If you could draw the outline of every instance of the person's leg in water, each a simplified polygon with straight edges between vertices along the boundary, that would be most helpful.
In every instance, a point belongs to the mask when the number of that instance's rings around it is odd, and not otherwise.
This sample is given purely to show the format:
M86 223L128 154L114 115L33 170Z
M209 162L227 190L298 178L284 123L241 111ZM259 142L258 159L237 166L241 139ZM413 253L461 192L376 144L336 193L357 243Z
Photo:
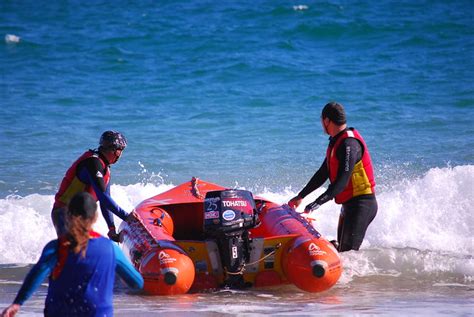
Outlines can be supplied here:
M357 197L342 206L339 220L338 231L338 240L339 246L338 251L341 252L352 250L359 250L365 236L368 227L375 217L377 213L377 202L374 196L364 196L362 197Z

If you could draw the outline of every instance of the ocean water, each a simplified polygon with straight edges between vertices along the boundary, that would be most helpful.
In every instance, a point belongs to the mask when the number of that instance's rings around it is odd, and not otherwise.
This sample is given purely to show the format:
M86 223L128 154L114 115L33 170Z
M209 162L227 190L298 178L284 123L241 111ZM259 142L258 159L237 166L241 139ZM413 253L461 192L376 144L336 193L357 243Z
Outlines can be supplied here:
M319 122L321 108L333 99L345 105L349 125L358 128L370 148L376 175L379 212L368 231L361 251L343 253L344 275L332 290L319 294L309 294L290 287L239 292L222 292L171 297L153 297L132 293L118 282L114 304L117 316L171 315L175 316L334 315L422 315L473 316L474 307L474 222L471 209L474 204L474 5L473 1L241 1L229 2L201 1L4 1L0 4L0 306L7 306L13 299L29 267L37 260L44 245L55 236L49 217L54 195L67 168L85 149L97 147L100 134L107 129L121 130L130 142L120 161L112 167L112 196L128 211L145 199L195 177L226 186L244 188L279 203L284 203L302 188L322 162L327 142ZM330 201L316 212L314 225L326 238L335 238L339 207ZM46 289L45 285L23 306L23 316L41 315ZM96 230L106 232L105 222L100 218ZM323 191L323 187L306 199L308 203Z

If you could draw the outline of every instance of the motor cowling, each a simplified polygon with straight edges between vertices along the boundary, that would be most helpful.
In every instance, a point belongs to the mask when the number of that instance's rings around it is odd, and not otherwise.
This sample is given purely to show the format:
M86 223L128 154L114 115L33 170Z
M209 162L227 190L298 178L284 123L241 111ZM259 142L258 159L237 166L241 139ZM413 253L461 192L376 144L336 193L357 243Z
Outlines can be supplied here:
M224 286L228 287L237 288L245 287L242 275L242 270L245 264L250 259L249 250L249 234L248 230L254 227L258 224L258 216L256 206L251 192L244 190L222 190L218 191L211 191L206 194L204 205L204 233L207 238L215 239L219 248L220 255L225 274L225 279Z
M219 237L223 235L231 236L236 233L255 227L258 221L255 202L251 192L244 190L222 190L218 191L211 191L206 194L204 205L204 231L207 236L214 237Z

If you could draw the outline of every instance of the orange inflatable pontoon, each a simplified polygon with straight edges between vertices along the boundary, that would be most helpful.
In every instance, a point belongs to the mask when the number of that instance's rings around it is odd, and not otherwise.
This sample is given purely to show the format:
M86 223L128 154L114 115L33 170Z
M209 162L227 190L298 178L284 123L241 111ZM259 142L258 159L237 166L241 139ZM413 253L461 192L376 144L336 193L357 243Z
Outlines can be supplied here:
M223 287L238 288L273 286L284 284L293 284L306 292L320 292L328 289L336 283L342 272L342 265L337 250L316 231L306 218L297 213L287 205L280 205L258 197L253 197L251 193L243 190L229 189L193 178L191 182L184 183L168 191L143 201L135 209L135 218L121 224L120 235L124 250L145 280L144 290L149 294L158 295L170 295L216 289Z

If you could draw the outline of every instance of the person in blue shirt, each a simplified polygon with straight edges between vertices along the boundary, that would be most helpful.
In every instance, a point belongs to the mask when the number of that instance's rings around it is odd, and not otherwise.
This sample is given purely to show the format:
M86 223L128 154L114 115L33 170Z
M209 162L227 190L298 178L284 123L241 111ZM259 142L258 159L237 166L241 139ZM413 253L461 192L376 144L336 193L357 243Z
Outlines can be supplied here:
M46 298L44 312L45 316L113 316L113 289L116 272L133 289L142 289L144 284L143 278L124 255L116 243L92 231L92 226L97 218L97 205L95 199L88 192L80 192L71 199L66 212L66 233L55 240L49 242L44 248L39 260L28 273L13 303L3 311L1 317L14 317L23 304L35 291L47 276L49 276L48 294Z

